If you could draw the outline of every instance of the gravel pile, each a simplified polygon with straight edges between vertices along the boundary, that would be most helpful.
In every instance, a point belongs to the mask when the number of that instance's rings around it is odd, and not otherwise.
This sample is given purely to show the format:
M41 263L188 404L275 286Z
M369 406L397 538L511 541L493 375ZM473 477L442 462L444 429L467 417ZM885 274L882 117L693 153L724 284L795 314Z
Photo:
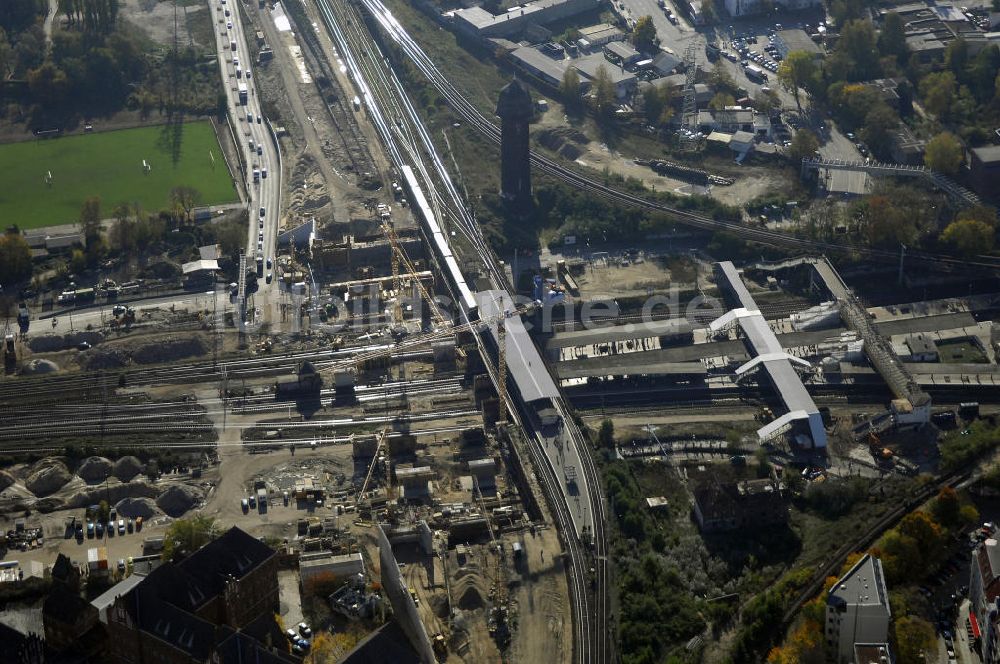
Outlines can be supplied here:
M77 475L89 484L95 484L103 482L112 475L113 465L109 459L97 456L86 458L77 471Z
M59 490L72 479L72 475L64 463L54 459L45 459L35 464L24 485L34 494L39 497L47 496Z
M114 476L123 482L129 482L143 471L145 466L136 456L125 456L115 462L113 472Z
M176 485L168 488L157 498L156 504L163 512L172 517L179 517L199 504L202 499L202 492L198 489L194 487L186 485Z
M21 373L25 375L53 373L59 371L59 367L56 363L49 360L37 360L32 360L22 367Z
M127 498L118 502L115 506L115 508L119 514L125 517L141 517L148 520L157 513L156 503L150 498Z

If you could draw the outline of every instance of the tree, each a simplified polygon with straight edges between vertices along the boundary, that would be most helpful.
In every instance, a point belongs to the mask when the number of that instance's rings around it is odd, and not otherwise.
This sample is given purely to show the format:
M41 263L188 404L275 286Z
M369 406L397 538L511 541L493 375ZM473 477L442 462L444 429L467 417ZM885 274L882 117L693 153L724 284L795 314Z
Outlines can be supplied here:
M202 515L197 515L188 519L179 519L170 524L164 536L164 547L162 555L163 560L177 562L217 537L217 533L213 519Z
M997 223L997 213L996 209L985 205L981 205L962 209L956 216L956 220L964 220L969 219L979 221L992 227L995 227Z
M709 108L716 110L722 110L729 106L734 106L736 102L735 98L730 94L723 92L719 92L709 101Z
M183 212L183 220L190 223L192 220L191 214L193 209L197 204L201 197L200 192L193 188L188 186L179 186L172 189L170 193L170 201L178 210Z
M917 510L906 515L901 521L898 527L899 531L904 535L912 538L923 546L933 550L939 544L942 533L941 527L927 511Z
M964 153L962 145L958 138L949 132L942 132L930 140L927 144L925 152L925 164L932 169L950 175L956 174L964 160Z
M721 61L714 65L709 81L711 86L718 92L725 92L735 96L738 92L738 87L730 74Z
M35 101L47 108L58 108L64 104L68 97L70 89L70 81L64 71L51 62L46 62L39 67L29 71L27 78L29 91Z
M0 285L8 286L28 279L32 274L31 255L31 250L23 236L19 233L5 233L0 238Z
M941 241L951 246L959 253L966 256L970 256L991 251L995 242L995 232L993 227L980 221L972 219L953 221L945 228L940 237Z
M901 16L895 12L888 12L884 17L878 39L878 49L882 55L895 57L898 64L904 64L909 56L909 49L905 37L905 29Z
M611 419L603 419L598 432L598 442L600 446L609 448L613 447L615 442L614 425Z
M658 42L656 30L651 17L652 16L642 16L637 20L632 33L632 42L637 50L645 53L649 53L656 49Z
M13 71L14 59L14 52L7 35L6 31L0 27L0 81L6 80Z
M920 80L918 87L925 109L938 118L945 119L948 115L949 108L957 91L957 84L954 74L950 71L929 73Z
M592 93L594 107L598 117L606 121L612 119L617 105L617 96L615 86L605 65L600 65L597 70L592 85Z
M813 55L805 51L791 51L782 62L777 71L779 80L784 88L793 93L799 112L802 110L799 91L811 83L817 75L817 69Z
M658 86L649 86L643 93L643 109L647 121L654 125L663 125L667 124L673 115L672 101L673 95L672 88L666 84L662 84Z
M793 160L800 161L805 158L810 158L814 156L819 147L819 140L813 132L807 129L800 129L795 133L789 149L789 154Z
M862 140L867 144L876 155L885 155L890 152L893 132L898 128L900 120L896 111L884 103L880 101L870 109L866 115L860 132Z
M960 521L961 502L957 493L953 488L947 486L942 488L931 506L935 519L944 526L951 527L958 525Z
M100 230L101 214L101 199L96 196L86 198L82 206L80 215L78 220L84 233L85 238L88 242L93 237L99 234Z
M856 81L868 80L877 76L880 71L879 60L874 29L869 21L861 20L851 20L844 25L835 52L842 60L845 70L845 80Z
M772 89L768 89L761 92L753 101L753 105L758 112L765 115L770 116L771 112L781 107L781 102L776 92Z
M560 86L560 95L567 110L578 110L580 106L580 77L575 67L568 66L564 74Z
M937 647L937 640L933 626L928 622L918 617L904 615L896 618L894 629L897 659L898 664L921 664L930 660Z

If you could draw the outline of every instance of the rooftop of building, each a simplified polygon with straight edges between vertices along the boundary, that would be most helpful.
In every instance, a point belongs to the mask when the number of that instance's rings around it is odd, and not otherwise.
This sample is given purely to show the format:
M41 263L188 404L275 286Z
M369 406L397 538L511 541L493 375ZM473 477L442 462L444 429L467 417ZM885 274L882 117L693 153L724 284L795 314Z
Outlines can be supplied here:
M508 369L524 401L528 403L543 399L553 399L559 397L560 393L534 343L527 331L520 316L515 315L505 318L506 357ZM497 316L502 312L512 312L515 308L508 294L502 291L487 290L477 293L481 320L490 320L491 336L496 340Z
M905 343L912 354L937 353L937 346L933 339L923 334L910 335L905 339Z
M550 350L594 344L629 340L645 338L689 334L694 329L694 325L686 319L667 319L623 325L604 326L572 331L556 333L546 344L546 348Z
M583 77L592 80L596 78L598 70L602 67L605 69L612 82L617 85L622 82L635 79L635 74L627 71L623 68L608 61L601 52L574 59L571 65L578 70Z
M517 49L510 54L510 57L523 63L529 67L550 77L555 80L560 80L565 72L565 65L563 61L557 60L542 52L537 48L533 46L525 46Z
M801 29L787 29L776 32L777 36L785 46L789 52L796 51L804 51L813 54L823 54L823 49L819 47L805 31Z
M625 59L637 57L639 53L635 48L624 42L616 41L610 43L605 46L605 50L611 54Z
M893 661L888 643L876 644L867 644L857 643L854 648L855 652L855 664L887 664Z
M994 164L1000 162L1000 145L991 145L989 146L984 146L971 149L972 154L980 161L986 164Z
M882 569L881 561L869 554L865 554L833 585L829 591L827 600L828 604L839 604L873 606L883 606L886 612L890 612L888 594Z
M582 38L592 41L596 40L605 39L612 36L624 35L621 30L610 24L606 23L603 23L585 27L578 30Z

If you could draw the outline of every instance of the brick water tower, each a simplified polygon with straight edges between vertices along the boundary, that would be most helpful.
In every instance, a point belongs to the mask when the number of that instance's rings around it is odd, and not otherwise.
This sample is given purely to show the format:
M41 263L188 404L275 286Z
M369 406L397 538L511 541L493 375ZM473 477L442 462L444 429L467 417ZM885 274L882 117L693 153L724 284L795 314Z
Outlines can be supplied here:
M529 124L534 115L532 99L527 87L516 78L511 83L501 89L495 113L501 120L501 195L512 209L521 212L530 210L532 203L529 157Z

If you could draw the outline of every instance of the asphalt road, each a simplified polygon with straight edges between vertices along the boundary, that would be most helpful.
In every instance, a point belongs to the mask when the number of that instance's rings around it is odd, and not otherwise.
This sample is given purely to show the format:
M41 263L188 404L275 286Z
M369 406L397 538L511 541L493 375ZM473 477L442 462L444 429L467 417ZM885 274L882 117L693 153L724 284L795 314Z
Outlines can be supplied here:
M273 271L273 258L276 252L280 213L281 168L278 151L268 124L264 119L254 77L252 73L256 51L256 37L245 33L237 3L226 0L212 0L211 6L216 20L220 67L227 97L232 125L243 152L246 171L243 175L250 196L247 253L247 268L255 267L257 258L264 262L263 275ZM267 284L263 277L257 294L258 302L264 301L276 290L276 283ZM238 85L241 81L247 85L248 92L246 105L239 100ZM255 168L267 169L267 177L254 181L251 170ZM266 264L267 259L272 259L272 268L268 271ZM237 46L234 52L231 47L234 40ZM237 77L237 60L241 76ZM224 16L227 9L231 16Z

